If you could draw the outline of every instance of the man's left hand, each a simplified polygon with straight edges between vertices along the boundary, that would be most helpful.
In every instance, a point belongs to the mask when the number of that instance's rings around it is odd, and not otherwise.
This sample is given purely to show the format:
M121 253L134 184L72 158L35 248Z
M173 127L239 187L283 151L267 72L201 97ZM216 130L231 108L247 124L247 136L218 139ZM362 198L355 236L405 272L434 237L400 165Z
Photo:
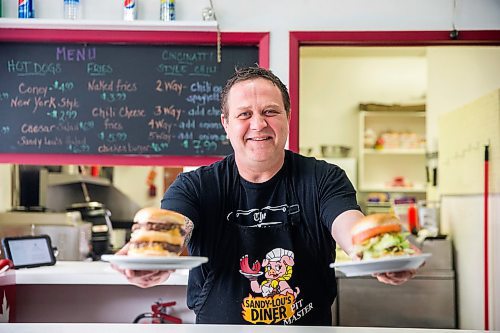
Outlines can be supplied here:
M416 270L407 270L405 271L395 272L391 272L375 274L373 276L377 278L380 282L392 285L400 285L404 283L412 278L416 275Z

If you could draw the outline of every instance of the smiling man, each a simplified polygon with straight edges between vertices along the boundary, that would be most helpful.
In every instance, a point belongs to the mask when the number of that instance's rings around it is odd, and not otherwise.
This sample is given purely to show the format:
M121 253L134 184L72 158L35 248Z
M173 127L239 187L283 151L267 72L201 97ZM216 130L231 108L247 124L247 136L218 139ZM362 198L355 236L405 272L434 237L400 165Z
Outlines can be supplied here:
M222 110L221 120L234 150L238 152L235 156L236 162L239 168L240 175L247 180L260 183L269 179L278 172L283 164L285 153L284 149L289 131L289 102L286 108L284 101L289 99L285 86L279 87L272 81L266 78L260 78L241 80L245 78L241 71L241 77L237 75L228 83L222 94L221 106Z
M190 225L187 244L190 255L208 257L208 262L190 271L188 290L188 306L195 311L197 323L236 324L331 325L331 306L336 296L335 272L328 265L335 260L336 242L348 253L355 256L350 233L351 227L363 216L356 201L356 193L345 172L339 167L311 157L305 157L284 149L289 132L290 100L286 86L271 71L258 67L239 69L228 81L221 94L221 120L235 153L220 161L180 175L165 193L161 207L186 215ZM143 287L153 286L168 277L169 272L125 271L130 281ZM380 275L379 279L387 283L399 284L409 279L414 272L401 272L393 276Z

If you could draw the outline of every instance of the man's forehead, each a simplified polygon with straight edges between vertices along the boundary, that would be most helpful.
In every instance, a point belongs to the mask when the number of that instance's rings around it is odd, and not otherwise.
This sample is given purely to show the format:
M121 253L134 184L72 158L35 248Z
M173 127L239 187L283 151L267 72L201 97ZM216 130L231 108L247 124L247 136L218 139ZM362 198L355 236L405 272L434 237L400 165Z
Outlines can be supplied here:
M247 96L252 97L256 94L260 97L269 97L269 100L276 102L283 106L282 96L281 92L277 86L272 82L268 80L259 78L257 79L251 79L239 82L233 85L228 93L227 98L228 102L240 102L240 99ZM254 91L258 89L258 92Z

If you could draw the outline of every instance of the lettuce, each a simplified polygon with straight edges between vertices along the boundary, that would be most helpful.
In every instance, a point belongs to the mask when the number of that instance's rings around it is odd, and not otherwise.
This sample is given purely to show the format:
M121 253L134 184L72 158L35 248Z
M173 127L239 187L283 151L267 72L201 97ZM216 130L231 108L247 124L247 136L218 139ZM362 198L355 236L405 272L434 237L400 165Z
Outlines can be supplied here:
M387 233L369 239L363 243L359 245L357 245L355 251L364 259L373 259L381 257L391 255L412 254L415 252L410 247L410 245L407 239L408 233Z

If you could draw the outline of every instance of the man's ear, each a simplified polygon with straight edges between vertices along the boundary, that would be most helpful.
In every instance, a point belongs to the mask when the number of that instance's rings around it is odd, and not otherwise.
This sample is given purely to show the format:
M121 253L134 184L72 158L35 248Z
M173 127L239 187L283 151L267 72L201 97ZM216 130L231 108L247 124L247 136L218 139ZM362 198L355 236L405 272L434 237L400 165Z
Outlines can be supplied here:
M221 124L222 124L226 132L227 132L227 118L223 115L225 114L221 113L220 120L221 120Z

